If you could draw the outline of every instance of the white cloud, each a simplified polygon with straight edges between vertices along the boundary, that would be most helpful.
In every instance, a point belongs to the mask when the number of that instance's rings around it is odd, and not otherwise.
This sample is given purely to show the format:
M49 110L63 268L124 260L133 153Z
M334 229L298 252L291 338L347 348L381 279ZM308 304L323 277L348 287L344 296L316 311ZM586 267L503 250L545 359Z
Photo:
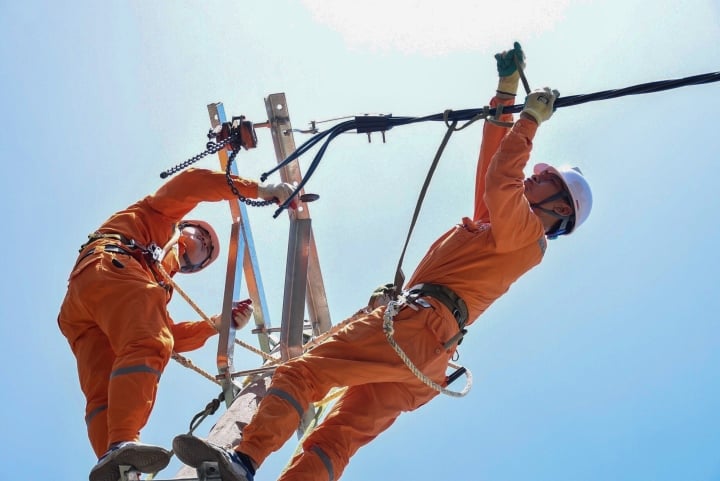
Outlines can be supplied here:
M510 0L489 2L482 0L445 0L441 2L422 0L365 0L361 1L329 0L301 0L317 22L339 33L349 48L380 51L395 51L432 56L457 51L476 51L495 47L500 43L506 43L522 36L525 40L553 28L563 17L570 0Z

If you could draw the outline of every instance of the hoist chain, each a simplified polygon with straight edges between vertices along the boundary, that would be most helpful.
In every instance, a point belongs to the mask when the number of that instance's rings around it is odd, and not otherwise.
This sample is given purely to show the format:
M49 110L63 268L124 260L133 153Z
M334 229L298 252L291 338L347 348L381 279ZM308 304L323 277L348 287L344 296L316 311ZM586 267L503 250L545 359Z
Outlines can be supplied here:
M253 207L261 207L270 205L276 203L271 200L258 200L250 199L240 194L238 190L235 186L233 180L231 176L231 167L236 155L238 151L234 149L229 156L228 159L225 172L228 185L233 193L238 199L241 202Z
M210 154L214 154L219 152L229 144L231 145L240 138L240 133L233 133L224 139L216 142L211 141L207 143L207 149L204 151L164 171L160 175L161 178L165 178L178 172L186 168ZM241 194L235 186L231 174L231 166L239 150L238 146L233 145L233 147L238 147L238 149L231 152L228 158L226 169L226 174L227 182L231 190L238 200L254 207L261 207L271 205L275 203L274 201L260 200L249 199Z
M192 157L181 163L162 172L159 176L164 179L184 169L208 155L217 153L221 150L228 144L229 144L235 140L235 134L227 138L217 142L208 142L206 150Z

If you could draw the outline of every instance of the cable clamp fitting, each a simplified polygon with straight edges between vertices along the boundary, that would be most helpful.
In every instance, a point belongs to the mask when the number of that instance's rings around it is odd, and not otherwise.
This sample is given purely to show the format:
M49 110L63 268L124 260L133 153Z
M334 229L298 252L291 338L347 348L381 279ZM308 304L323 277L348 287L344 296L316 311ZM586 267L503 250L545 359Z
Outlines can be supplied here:
M503 112L504 107L503 104L498 104L495 108L495 115L493 116L488 115L486 118L487 121L497 126L511 128L514 124L514 122L507 122L499 120L499 119Z
M384 144L386 141L385 132L391 129L390 120L391 114L380 114L374 115L367 114L360 116L355 116L356 132L359 134L366 133L368 138L368 143L371 143L371 132L381 132L382 140Z

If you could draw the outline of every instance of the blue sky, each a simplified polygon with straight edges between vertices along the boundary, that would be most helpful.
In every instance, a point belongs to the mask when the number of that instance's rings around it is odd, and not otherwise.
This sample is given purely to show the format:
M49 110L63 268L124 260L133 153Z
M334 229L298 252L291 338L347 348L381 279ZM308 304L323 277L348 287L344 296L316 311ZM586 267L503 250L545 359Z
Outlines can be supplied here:
M466 2L278 0L272 2L0 1L0 101L4 109L0 145L5 173L0 177L5 235L1 236L7 275L2 294L2 424L6 429L0 457L6 479L84 479L95 460L87 441L73 357L55 322L78 246L105 218L161 186L159 172L205 149L208 103L222 101L229 116L242 114L257 123L266 120L263 98L272 93L285 92L294 128L305 128L310 121L364 113L416 116L486 105L496 84L493 54L520 40L528 57L527 74L532 87L551 86L567 96L720 70L720 5L714 0L681 2L626 0ZM543 263L520 280L475 323L462 346L460 362L474 372L474 389L463 399L440 396L420 410L402 416L393 427L354 457L342 480L386 479L507 481L622 480L720 480L720 387L720 298L717 287L720 195L716 188L718 83L561 109L538 131L532 161L580 165L592 184L596 201L591 218L575 235L552 242ZM338 322L361 306L374 286L391 281L423 177L445 129L440 122L391 129L385 143L349 133L334 141L306 190L322 195L310 208L332 319ZM480 123L454 135L433 180L404 264L408 273L437 236L472 211L473 173L480 137ZM189 420L219 393L215 385L172 362L163 376L155 411L143 434L144 441L169 446L173 436L187 431ZM251 219L273 324L280 323L288 220L272 218L272 209L253 209ZM207 313L219 312L226 268L220 261L201 274L176 279ZM256 177L276 163L269 132L259 130L259 149L240 154L238 167L245 176ZM193 214L211 221L227 239L230 217L225 203L201 205ZM259 470L258 481L275 479L296 446L293 440ZM216 346L213 341L189 357L212 372ZM176 321L198 318L178 295L169 306ZM257 367L256 357L237 353L236 367ZM171 478L178 467L175 461L159 478ZM215 158L198 165L216 168Z

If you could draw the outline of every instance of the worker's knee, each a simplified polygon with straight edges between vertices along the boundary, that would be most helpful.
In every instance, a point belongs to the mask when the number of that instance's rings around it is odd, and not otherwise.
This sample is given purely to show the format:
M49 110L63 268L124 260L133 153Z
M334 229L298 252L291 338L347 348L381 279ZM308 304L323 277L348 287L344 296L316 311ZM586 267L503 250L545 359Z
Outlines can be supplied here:
M297 364L291 362L292 366L287 364L279 367L273 376L272 383L269 390L269 394L273 394L292 404L295 409L302 416L309 403L313 401L312 394L314 387L312 380L312 373L308 372L302 364Z
M144 365L158 373L162 372L168 363L173 351L173 344L171 339L167 339L163 336L146 337L139 341L128 344L122 351L118 353L115 366Z

